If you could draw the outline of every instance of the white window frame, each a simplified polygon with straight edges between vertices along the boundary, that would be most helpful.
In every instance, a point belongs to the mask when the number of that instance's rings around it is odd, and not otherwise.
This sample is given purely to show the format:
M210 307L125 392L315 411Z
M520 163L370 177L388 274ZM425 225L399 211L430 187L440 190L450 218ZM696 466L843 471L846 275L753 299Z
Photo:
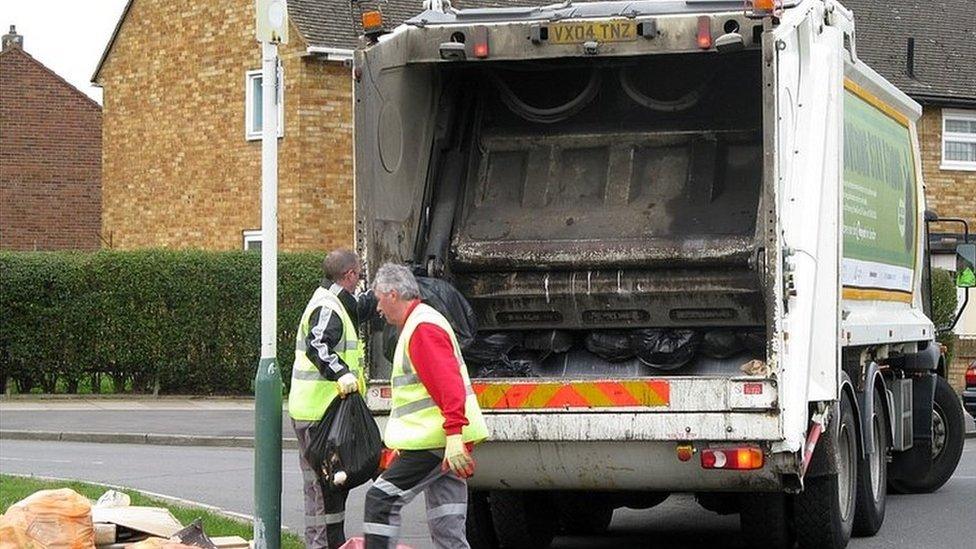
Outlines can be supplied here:
M244 80L245 90L245 139L249 141L260 140L262 137L262 131L253 131L254 121L254 103L255 99L253 91L253 81L262 79L262 70L258 69L246 71ZM278 135L280 139L284 134L284 90L283 69L279 66L277 95Z
M946 132L946 123L948 119L961 120L976 122L976 110L942 109L942 131L941 160L940 169L947 170L976 171L976 161L968 161L946 160L946 145L947 137L949 141L972 143L976 143L976 134L956 133Z
M243 251L250 251L250 245L254 243L259 243L263 245L263 239L262 232L259 228L258 230L246 230L242 231L243 239Z

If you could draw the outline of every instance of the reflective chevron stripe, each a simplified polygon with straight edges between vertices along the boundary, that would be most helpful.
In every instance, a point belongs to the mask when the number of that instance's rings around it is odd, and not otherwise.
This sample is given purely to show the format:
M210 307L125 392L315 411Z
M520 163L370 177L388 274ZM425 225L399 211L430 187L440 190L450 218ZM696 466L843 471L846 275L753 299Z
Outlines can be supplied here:
M480 405L484 409L530 409L632 407L667 407L670 403L669 382L662 380L629 380L627 381L569 381L496 383L474 382L473 387Z

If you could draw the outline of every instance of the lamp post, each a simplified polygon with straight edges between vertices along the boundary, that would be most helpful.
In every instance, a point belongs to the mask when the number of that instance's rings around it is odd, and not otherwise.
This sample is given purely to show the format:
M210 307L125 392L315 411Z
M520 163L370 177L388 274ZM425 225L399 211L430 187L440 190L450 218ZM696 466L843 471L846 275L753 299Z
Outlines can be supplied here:
M261 285L261 353L255 381L254 545L259 549L280 549L282 464L281 460L282 380L276 357L277 315L277 160L279 76L277 47L279 43L287 43L287 8L285 0L256 0L256 38L261 43L262 59L262 180L261 204L262 208Z

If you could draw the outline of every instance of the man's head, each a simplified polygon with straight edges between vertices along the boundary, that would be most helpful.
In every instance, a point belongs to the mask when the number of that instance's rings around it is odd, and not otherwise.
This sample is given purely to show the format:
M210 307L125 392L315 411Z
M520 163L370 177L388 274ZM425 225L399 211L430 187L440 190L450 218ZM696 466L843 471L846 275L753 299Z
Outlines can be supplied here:
M416 279L410 270L404 266L390 263L386 263L379 268L373 282L373 288L377 298L377 310L390 325L401 326L405 323L408 310L413 301L420 298L420 291Z
M328 254L324 260L322 265L323 271L325 276L351 293L354 293L359 281L361 270L361 263L357 254L351 250L345 249L336 249Z

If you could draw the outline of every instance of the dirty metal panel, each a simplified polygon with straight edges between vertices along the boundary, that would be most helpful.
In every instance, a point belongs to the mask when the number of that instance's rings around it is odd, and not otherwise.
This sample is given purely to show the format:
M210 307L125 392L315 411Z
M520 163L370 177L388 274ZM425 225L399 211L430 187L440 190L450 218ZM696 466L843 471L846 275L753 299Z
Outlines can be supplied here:
M479 62L583 57L584 53L583 45L575 40L557 41L556 33L563 33L548 26L546 11L536 10L532 19L543 19L534 23L527 21L512 22L511 15L502 14L475 18L428 12L418 15L412 22L416 27L405 25L394 31L394 36L403 35L407 37L405 63L457 63L442 59L439 50L440 43L451 41L453 33L461 32L469 35L474 32L474 26L488 25L491 44L491 58ZM638 16L635 22L654 25L658 32L653 39L621 40L597 40L599 57L634 56L682 51L697 55L710 53L697 46L698 13L713 13L710 23L713 36L722 35L724 26L731 20L747 32L742 32L745 47L749 49L759 47L750 31L758 22L747 17L740 2L723 3L726 9L712 9L711 3L694 2L690 9L682 10L695 13L691 15L670 14ZM599 6L606 2L578 3L566 8L574 13L573 18L589 18L578 11L581 6ZM626 11L624 16L631 20L636 16L632 11L633 2L618 2ZM546 39L532 42L533 28L538 32L545 28ZM684 5L684 2L655 2L653 4ZM612 21L619 18L603 15L603 22ZM473 48L469 45L467 55L469 60L473 58ZM553 14L552 21L566 17Z
M699 441L762 441L781 440L782 436L778 415L774 410L759 412L693 412L677 413L605 412L546 413L526 412L485 414L492 441ZM674 394L671 401L676 402L682 395Z
M738 236L719 237L699 236L694 238L619 239L608 237L603 239L589 238L550 240L514 240L476 241L459 238L454 241L452 266L464 271L506 269L527 270L589 268L593 269L657 267L683 267L729 265L745 265L755 254L757 249L752 237Z
M464 272L455 274L455 284L475 309L481 329L528 329L557 328L574 329L631 328L643 326L756 326L763 325L764 303L758 275L744 267L722 268L637 270L537 271Z
M357 245L369 261L369 269L372 273L384 261L401 261L411 256L423 204L424 184L430 158L428 153L434 130L433 119L428 113L436 106L438 82L431 68L423 66L382 68L386 57L394 56L395 52L383 49L357 52L357 65L362 68L361 77L354 80L355 145L355 184Z
M651 134L544 135L529 137L497 136L484 139L482 165L467 197L466 214L454 242L454 260L461 265L482 265L506 258L523 260L533 253L538 264L549 264L560 259L599 265L616 259L637 261L662 255L671 259L725 257L751 249L759 194L761 150L752 132L662 132ZM599 244L591 253L585 249L587 243ZM703 238L707 245L695 246Z
M776 454L768 455L764 468L752 471L703 470L697 453L690 461L682 462L676 457L675 442L622 441L604 442L597 441L511 442L493 440L477 446L478 473L467 482L474 489L510 489L633 490L688 491L780 491L782 468L776 464L781 461Z

